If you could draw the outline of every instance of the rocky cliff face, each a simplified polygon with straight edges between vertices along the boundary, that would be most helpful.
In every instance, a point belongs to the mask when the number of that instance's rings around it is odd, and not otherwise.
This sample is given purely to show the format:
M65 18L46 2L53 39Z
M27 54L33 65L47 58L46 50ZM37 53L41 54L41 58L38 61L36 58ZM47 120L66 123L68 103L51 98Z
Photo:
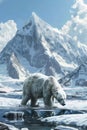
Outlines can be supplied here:
M67 74L63 77L59 79L59 83L64 85L67 86L73 86L71 87L78 86L83 86L81 87L86 86L87 86L87 63L86 62L82 64L73 71Z

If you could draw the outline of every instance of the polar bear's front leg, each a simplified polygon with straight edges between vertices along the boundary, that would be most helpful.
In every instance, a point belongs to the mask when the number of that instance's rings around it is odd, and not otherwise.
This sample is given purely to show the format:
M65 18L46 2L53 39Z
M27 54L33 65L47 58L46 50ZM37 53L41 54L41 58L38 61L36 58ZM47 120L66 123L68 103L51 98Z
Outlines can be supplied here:
M22 97L22 100L21 105L26 105L26 104L30 98L28 98L30 97L26 95Z
M32 107L36 107L37 105L36 106L37 99L33 97L31 99L31 105Z
M43 98L45 106L50 107L54 106L53 105L51 98L52 97L47 96Z

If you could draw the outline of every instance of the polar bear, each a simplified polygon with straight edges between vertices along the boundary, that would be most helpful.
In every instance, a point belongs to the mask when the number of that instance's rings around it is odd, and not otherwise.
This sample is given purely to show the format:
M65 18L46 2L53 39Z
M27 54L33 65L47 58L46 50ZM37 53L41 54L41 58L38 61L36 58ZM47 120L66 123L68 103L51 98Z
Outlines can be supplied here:
M22 102L21 103L22 105L26 105L26 104L30 99L31 101L31 106L34 107L36 105L37 99L42 98L43 98L44 104L44 105L49 107L53 106L53 102L55 102L51 99L55 98L61 105L65 105L66 94L65 93L63 89L56 79L56 78L52 76L48 76L38 73L34 73L36 74L32 74L24 81L23 90Z

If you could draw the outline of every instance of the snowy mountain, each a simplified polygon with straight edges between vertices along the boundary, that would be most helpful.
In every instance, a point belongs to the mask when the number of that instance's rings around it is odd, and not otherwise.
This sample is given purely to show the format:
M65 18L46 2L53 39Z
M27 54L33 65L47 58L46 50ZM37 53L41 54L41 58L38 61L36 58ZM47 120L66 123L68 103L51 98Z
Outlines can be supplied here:
M12 73L9 73L10 68L13 68L11 62L13 57L12 55L14 54L16 60L17 58L16 66L17 68L21 68L25 71L21 71L21 69L16 69L15 67L15 72L17 72L16 77L14 78L19 78L25 76L27 72L29 73L38 72L45 73L43 74L49 75L53 75L58 79L62 76L67 74L67 73L72 71L77 67L81 65L87 58L87 46L84 41L84 43L82 43L80 38L79 37L81 35L77 35L80 27L82 30L82 26L80 26L81 23L75 20L79 14L79 18L84 16L85 19L86 15L82 15L84 11L83 9L81 12L79 12L80 8L84 6L85 12L86 10L86 6L82 2L78 3L79 0L77 0L75 4L73 6L73 12L74 12L75 9L77 13L73 13L73 16L71 19L71 21L67 22L65 26L60 30L54 28L40 18L33 12L32 15L27 23L19 30L17 32L13 38L12 38L1 52L0 55L0 62L1 64L5 64L7 67L8 74L12 77L14 77ZM77 34L73 32L73 29L75 32L75 27L76 29L78 24ZM77 37L79 38L78 39L76 38L74 37ZM18 76L18 75L22 75L23 76ZM71 28L72 30L71 32L70 30ZM74 23L77 22L79 23ZM68 27L69 24L69 29ZM7 64L10 63L11 63L11 64Z
M74 41L71 38L71 37L62 33L58 30L52 27L47 23L41 19L34 13L32 13L32 15L28 23L20 30L18 30L14 38L10 41L8 43L5 47L0 54L0 63L8 63L13 52L16 57L17 57L18 61L25 70L31 72L29 73L36 72L41 72L46 74L47 75L52 75L57 76L61 75L74 68L78 62L76 61L79 60L80 56L77 51L73 44ZM78 56L78 60L77 58Z

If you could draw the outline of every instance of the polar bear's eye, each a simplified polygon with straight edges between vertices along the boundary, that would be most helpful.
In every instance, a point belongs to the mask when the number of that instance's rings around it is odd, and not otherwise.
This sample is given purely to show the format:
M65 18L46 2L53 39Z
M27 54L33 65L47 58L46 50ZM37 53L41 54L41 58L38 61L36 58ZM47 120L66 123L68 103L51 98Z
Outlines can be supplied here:
M63 99L60 99L61 102Z
M58 95L58 92L55 93Z

